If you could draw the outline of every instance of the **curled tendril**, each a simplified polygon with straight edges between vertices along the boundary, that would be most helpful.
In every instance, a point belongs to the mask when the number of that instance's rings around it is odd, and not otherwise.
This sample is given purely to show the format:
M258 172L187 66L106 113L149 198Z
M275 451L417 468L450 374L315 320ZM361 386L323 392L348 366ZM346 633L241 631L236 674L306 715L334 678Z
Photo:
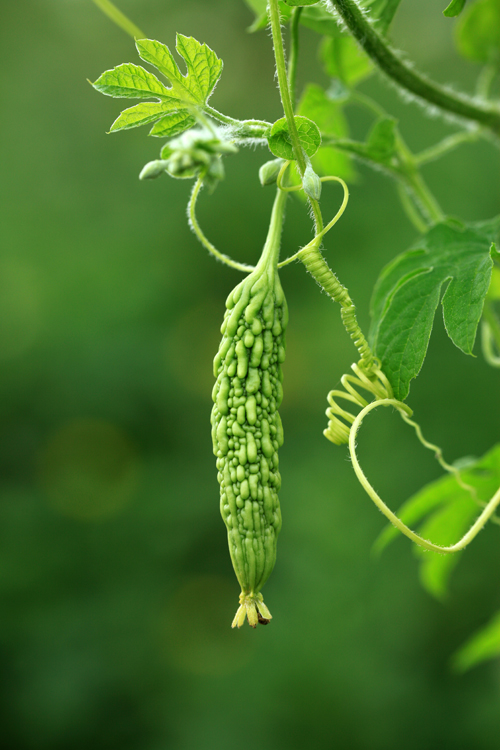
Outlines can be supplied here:
M319 232L315 236L308 244L296 253L278 264L279 269L300 258L302 253L304 253L313 246L317 246L319 241L337 222L343 214L347 205L349 198L349 191L347 185L340 177L332 176L321 177L321 182L332 181L338 182L342 187L344 192L342 204L332 220ZM277 179L277 185L279 189L285 192L295 192L303 189L302 184L293 186L284 186L283 181L285 173L291 163L290 161L286 161L279 172Z
M188 218L190 226L203 246L216 258L227 265L237 270L248 273L254 270L255 266L240 263L217 250L214 245L210 242L201 229L197 220L196 213L196 204L203 182L204 175L200 174L193 188L188 205Z
M356 439L358 431L366 415L379 406L392 406L396 408L404 419L417 430L417 435L424 445L432 449L437 448L423 439L419 426L411 420L412 411L408 406L394 398L376 399L365 406L356 417L349 432L349 450L354 470L358 480L374 503L396 528L418 545L430 551L441 553L453 553L464 549L476 536L493 516L494 512L500 503L500 487L496 492L467 532L455 545L445 546L437 545L427 540L409 528L383 501L372 486L360 466L356 452ZM443 467L451 471L457 476L458 470L448 465L443 461L441 456L440 462ZM462 486L469 487L462 482Z

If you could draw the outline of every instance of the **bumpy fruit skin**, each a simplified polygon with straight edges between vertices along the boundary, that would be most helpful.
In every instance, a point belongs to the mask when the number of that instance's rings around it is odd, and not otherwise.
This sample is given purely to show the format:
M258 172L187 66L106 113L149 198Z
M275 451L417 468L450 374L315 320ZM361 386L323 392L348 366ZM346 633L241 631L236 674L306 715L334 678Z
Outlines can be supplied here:
M218 480L220 484L220 510L228 531L229 548L235 572L241 586L240 607L233 623L239 627L247 615L251 625L268 622L271 616L259 593L275 565L277 537L282 525L278 497L281 481L278 467L278 450L283 442L283 429L278 411L283 395L281 366L285 356L285 331L288 320L287 305L275 266L267 264L262 268L257 268L234 289L226 301L226 311L221 330L223 337L214 362L214 373L217 379L213 391L214 404L211 417L214 452L217 458Z

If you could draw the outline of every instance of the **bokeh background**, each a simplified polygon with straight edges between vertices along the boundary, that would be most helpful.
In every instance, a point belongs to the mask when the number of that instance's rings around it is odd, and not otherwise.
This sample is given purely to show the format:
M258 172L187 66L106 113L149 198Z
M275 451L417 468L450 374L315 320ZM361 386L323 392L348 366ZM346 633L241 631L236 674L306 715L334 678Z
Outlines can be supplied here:
M500 607L500 551L498 526L486 529L459 562L447 601L435 602L418 584L418 565L407 539L399 539L376 561L369 550L384 522L355 480L345 450L324 440L326 397L356 357L334 307L298 265L281 273L290 308L283 417L286 440L281 452L283 524L277 566L264 592L274 618L269 628L230 630L239 591L228 556L209 432L213 356L217 349L225 297L241 276L209 258L186 226L185 208L191 186L189 181L138 182L142 164L157 157L161 141L146 137L145 129L106 136L121 103L98 95L86 82L112 66L137 59L132 42L87 0L25 0L1 4L0 44L2 104L1 130L0 389L0 587L1 745L9 750L194 750L335 748L339 750L497 748L500 729L500 665L492 661L458 677L449 670L450 654ZM268 34L247 34L253 15L240 0L122 0L121 6L148 35L173 45L176 30L207 42L226 63L212 105L232 116L276 119L281 116ZM482 454L500 439L499 372L453 348L438 314L425 367L408 399L429 438L443 446L448 459ZM360 165L347 212L326 243L328 258L356 301L361 322L367 327L370 291L381 268L416 239L388 179ZM255 262L264 239L274 190L259 186L257 169L268 157L263 150L244 149L226 161L227 177L213 195L200 198L200 221L215 245L239 259ZM377 413L367 421L359 446L368 475L393 508L441 472L395 414ZM479 141L425 168L425 176L447 212L471 221L493 217L500 209L499 150ZM457 57L452 38L453 20L443 18L437 0L403 0L393 31L394 42L431 75L471 91L479 69ZM424 148L455 129L452 124L433 119L375 76L361 85L399 118L403 134L413 150ZM311 236L305 207L295 199L289 208L283 248L288 255ZM318 36L303 30L299 83L328 83L316 61ZM349 109L353 136L362 137L370 123L363 111ZM325 188L325 215L335 212L339 194Z

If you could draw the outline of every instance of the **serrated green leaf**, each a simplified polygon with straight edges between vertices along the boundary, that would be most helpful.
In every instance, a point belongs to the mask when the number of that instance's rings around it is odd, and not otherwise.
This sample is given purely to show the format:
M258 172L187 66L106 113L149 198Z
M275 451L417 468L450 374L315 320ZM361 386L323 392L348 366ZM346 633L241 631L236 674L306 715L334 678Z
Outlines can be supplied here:
M383 270L375 287L371 308L372 322L370 336L376 355L380 358L383 370L390 382L396 398L404 400L408 394L410 381L418 375L425 356L437 306L440 300L443 287L447 287L442 300L444 321L447 332L455 345L467 354L471 354L486 294L490 283L492 264L490 239L476 230L449 222L436 225L421 239L416 247L398 257Z
M457 46L461 54L474 61L486 63L497 59L500 52L500 0L476 0L464 13L457 26L456 35Z
M268 140L269 149L277 157L289 160L294 160L293 148L286 118L282 118L273 124ZM295 121L301 146L309 157L313 156L317 151L321 144L321 134L316 124L306 117L302 116L295 116Z
M340 138L348 137L348 125L341 105L337 100L329 98L328 94L318 84L308 84L301 98L298 108L298 114L309 118L317 124L323 134ZM350 156L346 153L338 151L331 147L321 147L314 156L312 161L314 169L320 174L338 176L351 181L355 174Z
M424 523L418 529L420 534L435 543L443 545L449 545L457 542L470 526L480 511L480 507L467 489L459 485L454 475L448 474L427 485L402 505L397 514L409 528L414 528L425 519ZM480 459L463 461L464 465L461 469L461 478L464 483L474 488L478 501L485 503L492 497L500 485L500 444L497 444ZM450 574L461 557L455 554L443 555L415 548L417 556L421 559L420 576L423 585L434 596L441 599L445 594ZM391 541L400 536L399 530L392 526L387 526L376 541L373 548L380 553Z
M187 80L189 88L199 103L206 103L213 91L222 73L223 63L211 49L205 44L201 44L192 37L186 37L181 34L177 34L176 39L176 49L178 53L184 60L188 71Z
M451 660L451 664L454 670L462 673L479 664L480 663L500 656L500 611L487 623L487 625L474 633L458 650L453 656Z
M172 137L181 133L190 128L195 124L196 120L187 110L181 110L167 115L157 122L150 131L149 135L160 137Z
M185 62L187 69L187 76L182 75L170 51L167 46L155 40L144 39L136 41L136 46L141 58L155 67L170 81L173 91L177 97L186 103L204 104L208 99L221 75L222 67L222 62L208 46L200 43L193 39L177 34L176 49Z
M167 101L174 101L179 99L157 79L155 75L141 67L131 63L125 63L105 72L92 84L95 89L106 95L117 98L156 98Z
M320 47L320 55L326 74L332 78L337 78L348 87L353 87L372 73L373 65L368 57L358 46L351 36L342 35L325 37Z
M142 102L134 106L123 111L111 126L110 132L134 128L146 124L154 122L173 110L177 109L177 100L170 102Z
M462 11L465 6L466 0L452 0L443 12L443 15L447 17L455 17L459 15Z

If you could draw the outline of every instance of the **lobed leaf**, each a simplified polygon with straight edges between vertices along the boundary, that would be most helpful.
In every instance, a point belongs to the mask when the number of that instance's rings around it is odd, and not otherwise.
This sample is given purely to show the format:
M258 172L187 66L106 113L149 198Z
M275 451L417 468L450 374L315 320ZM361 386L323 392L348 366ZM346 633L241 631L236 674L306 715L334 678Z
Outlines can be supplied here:
M105 72L92 84L95 89L106 95L117 98L155 98L170 101L179 99L168 89L151 73L140 66L130 63L125 63Z
M136 46L141 58L153 66L168 79L172 88L167 88L157 77L140 66L132 64L124 64L102 74L93 85L96 89L109 96L131 98L154 98L160 101L139 104L122 112L112 125L110 132L128 129L149 123L157 122L149 134L164 137L170 137L178 134L191 127L196 121L193 111L197 107L206 103L220 77L223 63L206 44L202 44L192 38L177 34L176 41L176 50L186 63L187 75L182 74L172 54L167 46L155 40L145 39L136 40Z
M484 661L500 656L500 612L497 612L491 620L486 625L471 636L466 642L453 656L451 662L455 671L460 672L464 672Z
M479 228L467 227L451 221L436 225L421 239L416 247L398 257L383 270L376 284L371 305L372 323L370 337L374 349L391 384L396 398L404 400L408 394L410 381L418 375L425 357L436 310L441 298L442 290L446 287L442 302L445 327L453 343L466 354L472 354L477 328L490 282L493 261L491 256L494 251L490 236Z
M468 490L459 485L454 475L448 474L427 485L404 503L398 511L398 515L406 525L414 528L423 521L418 533L434 542L445 546L450 545L459 540L470 526L480 510L479 506ZM474 488L479 502L487 502L497 490L500 485L500 444L496 444L482 459L468 460L461 472L461 477L464 483ZM426 551L416 547L416 553L420 560L420 578L423 585L434 597L443 598L446 593L449 576L461 557L461 553L444 555ZM373 546L377 552L381 552L391 541L400 536L399 531L391 525L385 528Z
M286 118L282 118L273 124L268 140L269 149L277 157L289 160L294 160L294 155L293 148ZM305 152L309 157L313 156L318 150L321 144L321 134L316 124L306 117L302 116L295 116L295 120L299 138L301 145Z
M146 39L136 41L136 45L141 58L155 67L169 80L176 95L186 103L204 104L208 99L221 75L222 67L222 62L206 44L201 44L191 37L189 38L177 33L176 42L176 48L180 56L184 59L187 69L187 76L182 75L168 47L158 41Z
M157 121L167 113L177 108L177 100L170 102L166 101L158 102L142 102L130 108L123 111L111 126L110 132L134 128L139 126Z
M181 133L190 128L195 124L196 120L187 110L181 110L167 115L157 122L152 129L149 134L153 136L162 137L172 137Z

